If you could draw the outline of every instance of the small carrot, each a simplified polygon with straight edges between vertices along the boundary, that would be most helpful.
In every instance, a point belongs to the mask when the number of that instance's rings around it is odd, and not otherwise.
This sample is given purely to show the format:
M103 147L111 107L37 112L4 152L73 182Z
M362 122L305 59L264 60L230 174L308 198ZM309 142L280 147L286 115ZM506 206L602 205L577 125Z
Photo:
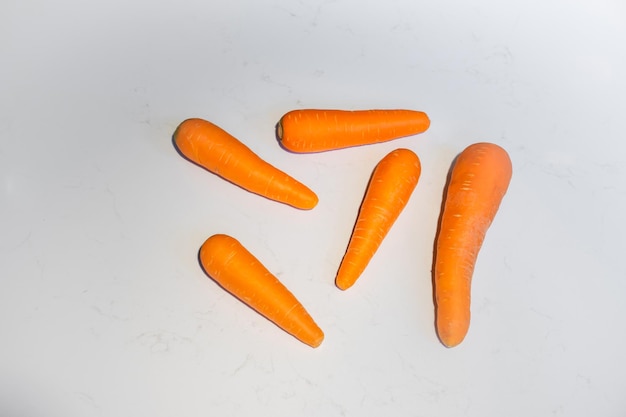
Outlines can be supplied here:
M289 290L253 255L237 240L227 235L217 234L208 238L201 247L199 257L202 266L205 272L227 291L287 332L303 342L313 347L317 347L323 342L324 334L301 304Z
M298 153L308 153L332 150L387 141L421 133L428 129L430 121L426 113L420 111L399 109L387 110L358 110L354 111L340 110L303 109L291 111L282 116L277 126L277 135L283 147L290 151Z
M506 151L499 146L491 143L477 143L471 145L461 152L453 166L448 184L436 240L434 272L435 301L436 305L436 326L439 339L446 347L454 347L463 341L469 329L470 318L471 283L477 257L487 231L495 216L509 185L512 174L512 166L510 158Z
M408 201L418 182L421 172L421 164L419 158L413 151L401 148L393 151L386 155L376 166L367 187L347 249L339 268L335 282L338 288L345 290L353 285L363 272Z
M316 206L318 199L317 195L307 187L279 169L262 159L244 144L223 129L208 121L196 118L184 120L178 127L174 135L174 143L183 156L194 163L249 191L273 200L287 204L300 209L311 209Z

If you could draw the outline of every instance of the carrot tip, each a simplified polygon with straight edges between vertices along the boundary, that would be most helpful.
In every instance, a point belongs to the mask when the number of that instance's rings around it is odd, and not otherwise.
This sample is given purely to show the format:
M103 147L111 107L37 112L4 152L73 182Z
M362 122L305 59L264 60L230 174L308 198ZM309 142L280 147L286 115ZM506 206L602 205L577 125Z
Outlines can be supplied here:
M338 288L344 291L351 287L354 284L352 284L337 280L335 283L337 287Z
M443 345L447 348L452 348L457 346L460 345L464 338L459 339L443 338L440 337L440 340Z
M320 337L311 342L310 345L311 347L315 348L319 347L322 343L324 339L324 334L321 334Z

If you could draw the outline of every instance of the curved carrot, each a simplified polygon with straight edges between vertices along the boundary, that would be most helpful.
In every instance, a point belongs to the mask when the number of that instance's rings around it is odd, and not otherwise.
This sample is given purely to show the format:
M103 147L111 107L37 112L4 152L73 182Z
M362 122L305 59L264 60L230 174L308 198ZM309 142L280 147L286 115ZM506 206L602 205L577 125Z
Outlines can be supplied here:
M217 234L208 238L201 247L199 255L201 264L206 273L225 289L249 306L301 341L313 347L318 347L323 340L324 334L301 304L289 290L273 275L237 240L227 235Z
M476 143L466 148L458 157L452 169L448 185L436 241L434 272L434 279L436 310L436 326L439 338L445 346L452 347L461 343L468 332L470 321L471 281L477 257L487 231L508 188L512 174L511 161L506 151L498 145L487 143Z
M197 118L184 120L178 127L174 135L174 142L179 151L189 160L249 191L273 200L287 204L300 209L311 209L316 206L318 199L317 195L307 187L282 171L262 159L240 141L213 123Z
M418 156L409 149L396 149L385 156L377 165L368 184L347 249L338 271L335 282L340 289L345 290L354 284L363 272L408 201L416 186L421 173L421 165Z
M430 122L429 118L424 112L412 110L359 110L353 111L337 110L304 109L291 111L282 116L277 126L277 135L283 147L293 152L300 153L318 152L376 143L387 141L424 132L428 129Z

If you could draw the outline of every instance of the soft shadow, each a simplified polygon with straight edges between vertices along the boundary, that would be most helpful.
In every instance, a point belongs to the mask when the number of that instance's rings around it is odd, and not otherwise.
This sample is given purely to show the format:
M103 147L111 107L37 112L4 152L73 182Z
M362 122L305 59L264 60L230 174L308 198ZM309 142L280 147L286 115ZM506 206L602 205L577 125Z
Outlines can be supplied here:
M436 325L437 315L436 290L435 283L435 268L437 252L436 250L439 237L441 230L441 223L449 186L453 168L455 165L459 155L457 154L449 166L445 184L443 189L436 231L433 243L433 252L431 268L431 276L432 300L434 308L434 319L433 326L438 338L439 338Z
M365 187L363 191L363 195L360 202L354 218L354 223L351 230L346 243L346 250L343 255L339 265L340 268L348 251L348 247L357 226L358 218L361 212L363 205L365 201L365 197L372 181L373 175L374 177L374 172L376 167L374 167L370 173ZM337 273L335 276L335 287L339 288L336 283L336 279ZM355 282L353 285L357 283Z

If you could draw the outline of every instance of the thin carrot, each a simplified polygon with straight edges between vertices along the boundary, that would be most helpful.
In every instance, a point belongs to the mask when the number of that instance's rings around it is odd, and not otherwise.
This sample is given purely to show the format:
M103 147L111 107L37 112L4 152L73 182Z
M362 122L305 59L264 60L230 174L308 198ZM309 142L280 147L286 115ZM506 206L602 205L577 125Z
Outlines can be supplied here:
M421 164L419 158L413 151L401 148L393 151L386 155L376 166L367 187L347 249L339 268L335 282L338 288L345 290L353 285L363 272L371 260L394 223L406 205L418 182L421 172Z
M227 235L217 234L208 238L201 247L199 255L201 264L205 272L227 291L287 332L303 342L313 347L317 347L323 342L324 334L301 304L289 290L253 255L237 240Z
M283 147L290 151L298 153L308 153L332 150L387 141L424 132L429 128L430 121L426 113L420 111L399 109L387 110L358 110L354 111L340 110L303 109L291 111L282 116L277 126L277 135Z
M512 174L512 166L510 158L505 150L499 146L491 143L477 143L469 146L459 155L452 169L444 201L436 243L433 281L435 289L436 317L436 326L439 339L446 347L454 347L463 341L468 331L470 323L471 282L478 254L486 234L497 212L509 185Z
M311 209L316 206L318 199L317 195L307 187L279 169L262 159L244 144L223 129L208 121L202 119L194 118L183 121L178 127L174 135L174 143L183 156L192 162L249 191L273 200L287 204L300 209Z

